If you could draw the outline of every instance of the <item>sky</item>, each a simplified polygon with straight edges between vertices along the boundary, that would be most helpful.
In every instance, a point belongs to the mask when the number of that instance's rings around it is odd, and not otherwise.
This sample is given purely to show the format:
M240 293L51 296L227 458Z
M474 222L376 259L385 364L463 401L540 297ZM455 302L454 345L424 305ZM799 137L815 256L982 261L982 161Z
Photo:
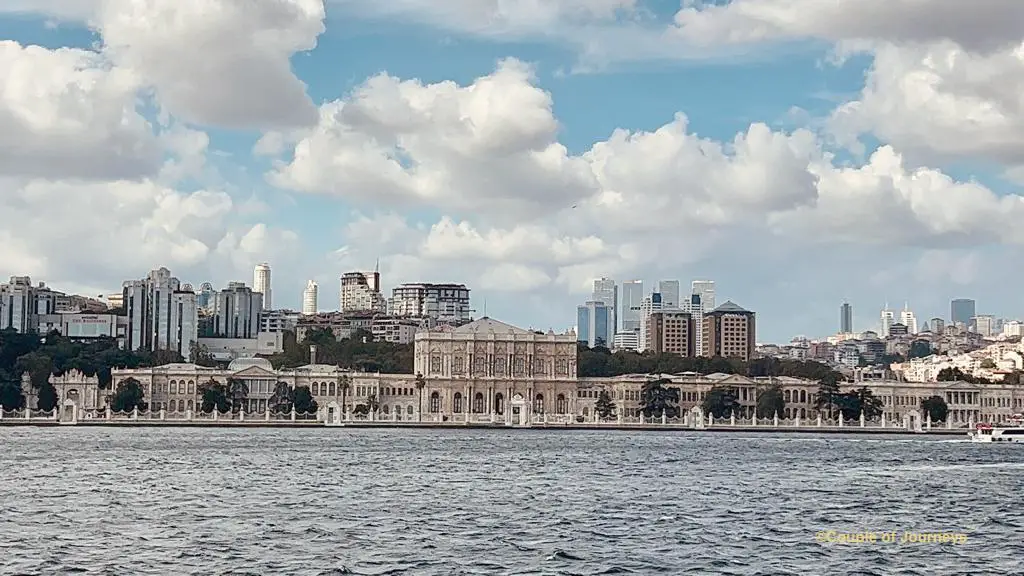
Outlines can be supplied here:
M378 259L385 291L402 282L459 282L470 287L476 312L537 330L570 328L596 277L643 279L651 289L659 279L716 280L719 303L729 299L758 314L758 341L783 343L796 335L822 337L838 330L840 303L853 304L855 330L874 329L882 306L913 308L919 318L948 317L950 298L976 298L979 313L1022 317L1020 249L1024 236L1024 3L1016 0L865 0L850 3L812 0L261 0L0 0L0 276L28 275L57 289L91 295L119 292L121 283L164 265L186 283L251 281L254 264L267 261L273 269L274 306L298 308L307 279L319 282L321 309L335 308L340 274L373 268Z

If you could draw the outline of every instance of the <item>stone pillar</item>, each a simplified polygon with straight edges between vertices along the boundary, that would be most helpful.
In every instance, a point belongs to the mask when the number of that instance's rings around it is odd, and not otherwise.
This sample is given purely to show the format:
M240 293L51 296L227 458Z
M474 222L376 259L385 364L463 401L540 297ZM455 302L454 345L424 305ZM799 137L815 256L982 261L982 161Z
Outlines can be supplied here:
M756 426L758 425L758 421L756 408L755 408L751 418L751 426Z
M112 413L111 408L109 404L105 406L105 419L109 421L110 419L111 421Z
M165 420L165 415L166 417L165 411L162 407L159 412L159 418L161 421Z
M216 405L213 407L212 414L212 418L215 422L219 419L219 411Z
M932 428L932 421L931 416L929 411L926 415L926 430L930 431Z
M822 425L822 420L820 412L817 414L817 418L816 423L817 427L821 427Z
M886 418L886 414L884 411L881 415L881 426L883 429L887 427Z
M799 415L799 413L798 412L794 419L795 421L794 426L797 428L801 427L801 419Z
M714 419L713 414L709 414L708 417L708 425L709 427L714 425Z
M736 424L735 412L733 410L730 414L730 426L735 426Z
M264 420L266 421L270 421L271 417L271 410L269 402L268 404L265 411Z
M60 406L55 406L52 413L51 418L55 421L59 421ZM72 415L73 413L72 420L74 420L74 411L73 410Z
M946 423L946 428L948 429L952 429L952 419L947 416Z
M292 422L296 421L296 412L294 407L293 405L290 415L290 419Z
M865 414L862 409L859 418L859 423L861 428L864 428L866 423L865 416Z
M132 415L131 417L134 421L138 419L139 412L137 404L133 409Z
M844 425L844 418L843 414L840 410L837 415L837 423L839 427L843 427Z
M245 419L245 410L243 406L239 411L239 419L240 421L244 421Z
M623 412L621 407L618 407L617 412L617 424L621 425L623 421Z
M666 412L663 411L662 413L661 420L661 424L663 425L667 425L667 416Z
M639 412L639 423L642 425L646 424L645 423L645 416L643 412Z
M24 410L24 416L26 420L31 420L31 409L27 405Z
M3 418L3 407L4 406L0 405L0 420L4 419Z
M185 415L186 420L188 421L192 421L193 417L193 413L192 409L187 409Z

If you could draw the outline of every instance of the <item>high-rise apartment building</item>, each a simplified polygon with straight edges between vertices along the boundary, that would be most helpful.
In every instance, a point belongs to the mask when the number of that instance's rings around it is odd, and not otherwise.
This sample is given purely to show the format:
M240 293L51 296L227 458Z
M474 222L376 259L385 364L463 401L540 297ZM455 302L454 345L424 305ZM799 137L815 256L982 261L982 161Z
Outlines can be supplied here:
M470 290L463 284L406 283L394 288L388 304L389 313L395 316L406 317L428 317L442 323L460 324L469 321L472 316Z
M668 310L673 310L680 309L680 284L678 280L663 280L658 282L658 291L661 295L663 309Z
M843 302L840 308L840 328L839 332L843 334L850 334L853 332L852 307L848 302Z
M12 276L7 284L0 284L0 330L12 329L20 333L34 333L39 329L39 315L53 314L57 312L58 299L64 295L49 289L41 282L37 285L33 286L30 276Z
M342 275L340 283L340 305L339 309L342 313L349 312L386 312L386 303L380 291L380 276L378 271L372 272L349 272Z
M651 349L653 345L649 339L650 333L648 326L654 313L664 310L661 293L655 292L643 300L641 304L640 316L639 339L639 345L637 350L641 352Z
M696 344L696 350L700 351L704 350L704 329L703 314L714 310L716 301L715 282L710 280L698 280L691 282L691 293L688 299L682 303L682 310L691 314L695 326L699 328L695 330Z
M894 311L890 310L887 303L880 313L880 331L879 333L882 338L889 337L891 326L896 323Z
M691 283L691 294L695 294L699 295L703 310L708 311L714 310L716 306L716 299L715 282L710 280L698 280Z
M591 300L604 303L605 306L610 309L611 319L610 329L613 337L618 330L619 295L618 288L614 280L603 277L593 281L593 291ZM611 345L610 339L608 344Z
M945 328L945 321L940 318L936 317L929 320L930 328L931 332L935 334L940 335L944 334Z
M982 336L989 337L995 335L997 332L997 323L994 315L975 315L970 321L973 328L974 332Z
M150 271L145 279L124 282L122 300L128 324L125 336L125 348L129 350L173 350L186 359L190 357L192 344L198 340L198 308L196 295L189 284L184 285L165 267Z
M702 356L710 357L719 356L727 358L737 358L745 361L750 359L754 353L756 342L756 313L744 309L731 301L727 301L722 305L704 314L702 330L703 334L703 345Z
M230 282L227 288L217 293L212 326L215 337L245 339L255 339L260 330L261 316L264 310L262 293L256 292L241 282Z
M643 280L632 280L622 282L621 321L621 330L625 332L636 331L640 331L641 317L641 307L645 296L643 290Z
M602 302L594 301L589 301L577 308L577 341L585 344L589 347L611 347L613 334L612 329L612 316L611 309Z
M696 355L696 344L695 331L692 316L688 312L664 310L652 313L648 319L646 341L649 345L648 350L657 353L669 353L676 354L686 357L692 357Z
M313 280L309 280L306 287L303 292L302 314L307 315L316 315L318 308L318 284Z
M262 263L255 266L252 292L262 294L262 300L263 310L272 310L272 305L271 270L268 263Z
M212 314L215 303L216 296L216 292L210 282L204 282L200 285L200 289L197 295L197 306L202 311Z
M962 325L963 327L967 327L971 325L971 319L976 316L976 302L972 299L955 299L951 301L951 314L950 318L953 323Z

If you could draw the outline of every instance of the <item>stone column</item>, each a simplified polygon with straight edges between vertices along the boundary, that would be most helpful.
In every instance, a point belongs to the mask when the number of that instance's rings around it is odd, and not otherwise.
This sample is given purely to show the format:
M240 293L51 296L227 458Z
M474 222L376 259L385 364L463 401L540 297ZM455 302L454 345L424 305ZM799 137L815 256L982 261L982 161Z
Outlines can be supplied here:
M798 412L795 417L795 421L794 426L797 428L801 427L801 420Z
M0 420L4 419L3 418L3 407L4 406L0 405Z
M778 412L776 411L773 416L773 426L778 428L779 424L779 419Z
M822 420L820 411L817 415L816 425L817 427L821 427L822 425Z
M131 417L134 421L138 419L139 412L137 404L133 409L132 415Z
M864 411L862 410L859 417L859 423L861 428L864 428L866 423Z
M219 410L215 404L212 410L212 418L215 422L219 419Z
M883 429L887 427L886 418L886 414L884 411L881 415L881 426Z
M296 411L293 404L293 406L290 415L290 419L292 422L296 421Z
M735 426L736 424L735 411L730 412L730 426Z
M271 410L269 402L268 402L265 413L264 417L265 421L270 421L271 417Z
M244 421L245 419L245 411L244 407L240 407L239 414L239 421Z
M159 420L163 421L164 420L165 420L166 413L165 415L165 409L161 408L159 412Z
M110 419L111 421L112 413L111 408L109 404L105 406L105 419L109 421Z
M31 410L27 405L24 410L24 416L26 420L31 420Z

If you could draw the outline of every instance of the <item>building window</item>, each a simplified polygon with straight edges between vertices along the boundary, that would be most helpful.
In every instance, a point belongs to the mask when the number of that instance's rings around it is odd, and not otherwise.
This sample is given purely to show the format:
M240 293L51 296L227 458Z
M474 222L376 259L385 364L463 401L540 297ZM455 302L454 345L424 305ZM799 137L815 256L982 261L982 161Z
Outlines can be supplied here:
M310 384L311 393L314 397L315 396L319 395L319 384L318 382L314 382Z
M454 357L452 362L453 366L453 374L460 375L464 374L465 365L464 367L465 358L459 356Z
M506 376L506 358L496 358L494 361L494 376L499 377Z
M428 408L430 413L435 413L435 414L440 412L441 404L440 397L439 393L435 391L436 392L432 392L429 398L429 406Z
M561 376L568 375L568 360L564 359L557 359L555 365L556 375Z
M502 393L497 393L494 398L494 412L499 415L503 414L504 410L504 398Z
M453 398L453 413L459 413L463 412L463 398L462 394L457 392Z
M474 397L473 402L473 413L484 413L484 396L481 392L477 392Z
M562 394L558 394L556 401L556 410L557 414L566 414L568 410L568 403L566 397Z
M547 373L544 359L539 358L535 358L534 361L533 371L533 375L538 376L542 376L547 375Z
M190 380L189 380L187 384L187 393L190 394L194 394L195 392L195 386L194 381Z
M331 381L328 385L328 391L329 389L328 395L331 396L335 396L336 394L336 383Z
M539 414L543 414L544 410L544 398L542 394L537 394L534 400L533 411Z
M430 366L429 370L431 374L441 374L441 357L436 355L430 357Z
M474 365L474 376L486 376L487 370L487 360L486 355L481 354L475 356L473 361Z
M518 356L513 359L514 371L514 375L518 377L525 376L525 369L526 363L525 358Z

